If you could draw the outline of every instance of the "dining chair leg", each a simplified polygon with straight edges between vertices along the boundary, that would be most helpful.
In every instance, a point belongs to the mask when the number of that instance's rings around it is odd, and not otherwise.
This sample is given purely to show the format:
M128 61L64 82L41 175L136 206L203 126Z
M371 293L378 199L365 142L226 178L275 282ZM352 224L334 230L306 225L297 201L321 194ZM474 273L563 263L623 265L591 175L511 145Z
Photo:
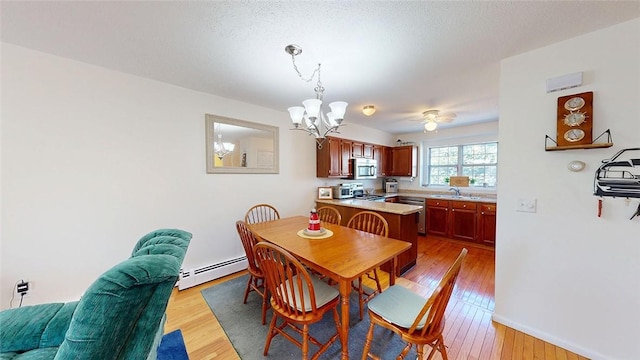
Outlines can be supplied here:
M412 344L411 343L407 343L407 344L403 349L400 354L396 357L396 360L403 360L409 352L412 346ZM421 359L422 355L418 354L417 359Z
M417 347L417 359L423 359L424 351L424 344L419 344L415 347Z
M381 293L382 291L379 276L376 268L373 270L374 274L374 278L375 280L378 293Z
M360 321L364 320L363 319L364 297L363 299L364 292L362 275L358 280L359 284L358 285L358 291L359 309L359 313Z
M342 344L341 328L341 324L340 317L336 306L333 310L334 319L336 326L338 338L341 344L341 347L343 347L346 345Z
M366 360L368 359L370 347L374 332L374 328L375 324L371 322L367 333L366 338L365 344L362 355L361 360Z
M270 325L265 344L263 355L266 356L268 355L268 351L270 346L270 343L272 339L275 334L275 328L277 317L277 316L274 312Z
M309 337L308 333L309 329L309 325L304 323L303 327L302 340L302 358L303 360L307 360L308 358L309 344Z
M249 291L250 293L251 284L254 278L252 275L250 275L248 280L245 292L244 297L243 303L246 304L248 297Z
M445 345L444 344L444 340L442 335L440 335L436 341L431 345L432 349L427 359L428 360L430 360L435 354L436 350L440 352L443 360L448 360L448 358Z
M266 286L263 293L262 312L262 325L265 325L266 321L267 302L267 298L268 296L266 288Z

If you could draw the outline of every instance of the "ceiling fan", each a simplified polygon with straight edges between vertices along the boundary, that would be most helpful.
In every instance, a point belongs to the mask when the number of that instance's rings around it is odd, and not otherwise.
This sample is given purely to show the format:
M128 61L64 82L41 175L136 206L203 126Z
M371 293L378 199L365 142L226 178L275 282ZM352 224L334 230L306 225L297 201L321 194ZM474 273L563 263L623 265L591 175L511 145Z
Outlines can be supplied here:
M422 113L423 117L422 121L424 124L425 133L427 131L434 131L437 127L439 123L450 123L455 119L456 115L455 113L445 113L441 114L439 110L427 110Z

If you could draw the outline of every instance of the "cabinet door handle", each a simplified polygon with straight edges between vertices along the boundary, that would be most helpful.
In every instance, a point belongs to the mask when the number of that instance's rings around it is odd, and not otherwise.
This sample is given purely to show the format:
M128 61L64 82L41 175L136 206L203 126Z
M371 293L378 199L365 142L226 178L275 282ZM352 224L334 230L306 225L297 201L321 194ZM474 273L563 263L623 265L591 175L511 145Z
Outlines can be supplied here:
M452 209L452 212L455 212L455 209Z
M481 212L481 215L484 215L484 212Z

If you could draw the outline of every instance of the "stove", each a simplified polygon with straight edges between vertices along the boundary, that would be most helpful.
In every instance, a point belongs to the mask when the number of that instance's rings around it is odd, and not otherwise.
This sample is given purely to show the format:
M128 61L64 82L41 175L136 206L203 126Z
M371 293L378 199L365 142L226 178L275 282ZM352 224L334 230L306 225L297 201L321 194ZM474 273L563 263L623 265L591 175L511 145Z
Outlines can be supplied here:
M385 202L385 198L386 199L384 196L376 195L365 195L357 197L356 198L356 199L363 200L381 202Z

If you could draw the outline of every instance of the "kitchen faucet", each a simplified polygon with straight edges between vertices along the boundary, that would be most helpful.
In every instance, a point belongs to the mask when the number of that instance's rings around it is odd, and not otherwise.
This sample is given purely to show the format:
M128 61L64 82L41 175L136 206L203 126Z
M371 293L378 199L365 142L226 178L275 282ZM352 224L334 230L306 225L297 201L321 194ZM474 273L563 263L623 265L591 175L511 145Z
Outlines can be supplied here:
M454 191L456 196L458 197L462 196L461 195L459 188L455 187L451 187L449 190L451 191L452 190Z

